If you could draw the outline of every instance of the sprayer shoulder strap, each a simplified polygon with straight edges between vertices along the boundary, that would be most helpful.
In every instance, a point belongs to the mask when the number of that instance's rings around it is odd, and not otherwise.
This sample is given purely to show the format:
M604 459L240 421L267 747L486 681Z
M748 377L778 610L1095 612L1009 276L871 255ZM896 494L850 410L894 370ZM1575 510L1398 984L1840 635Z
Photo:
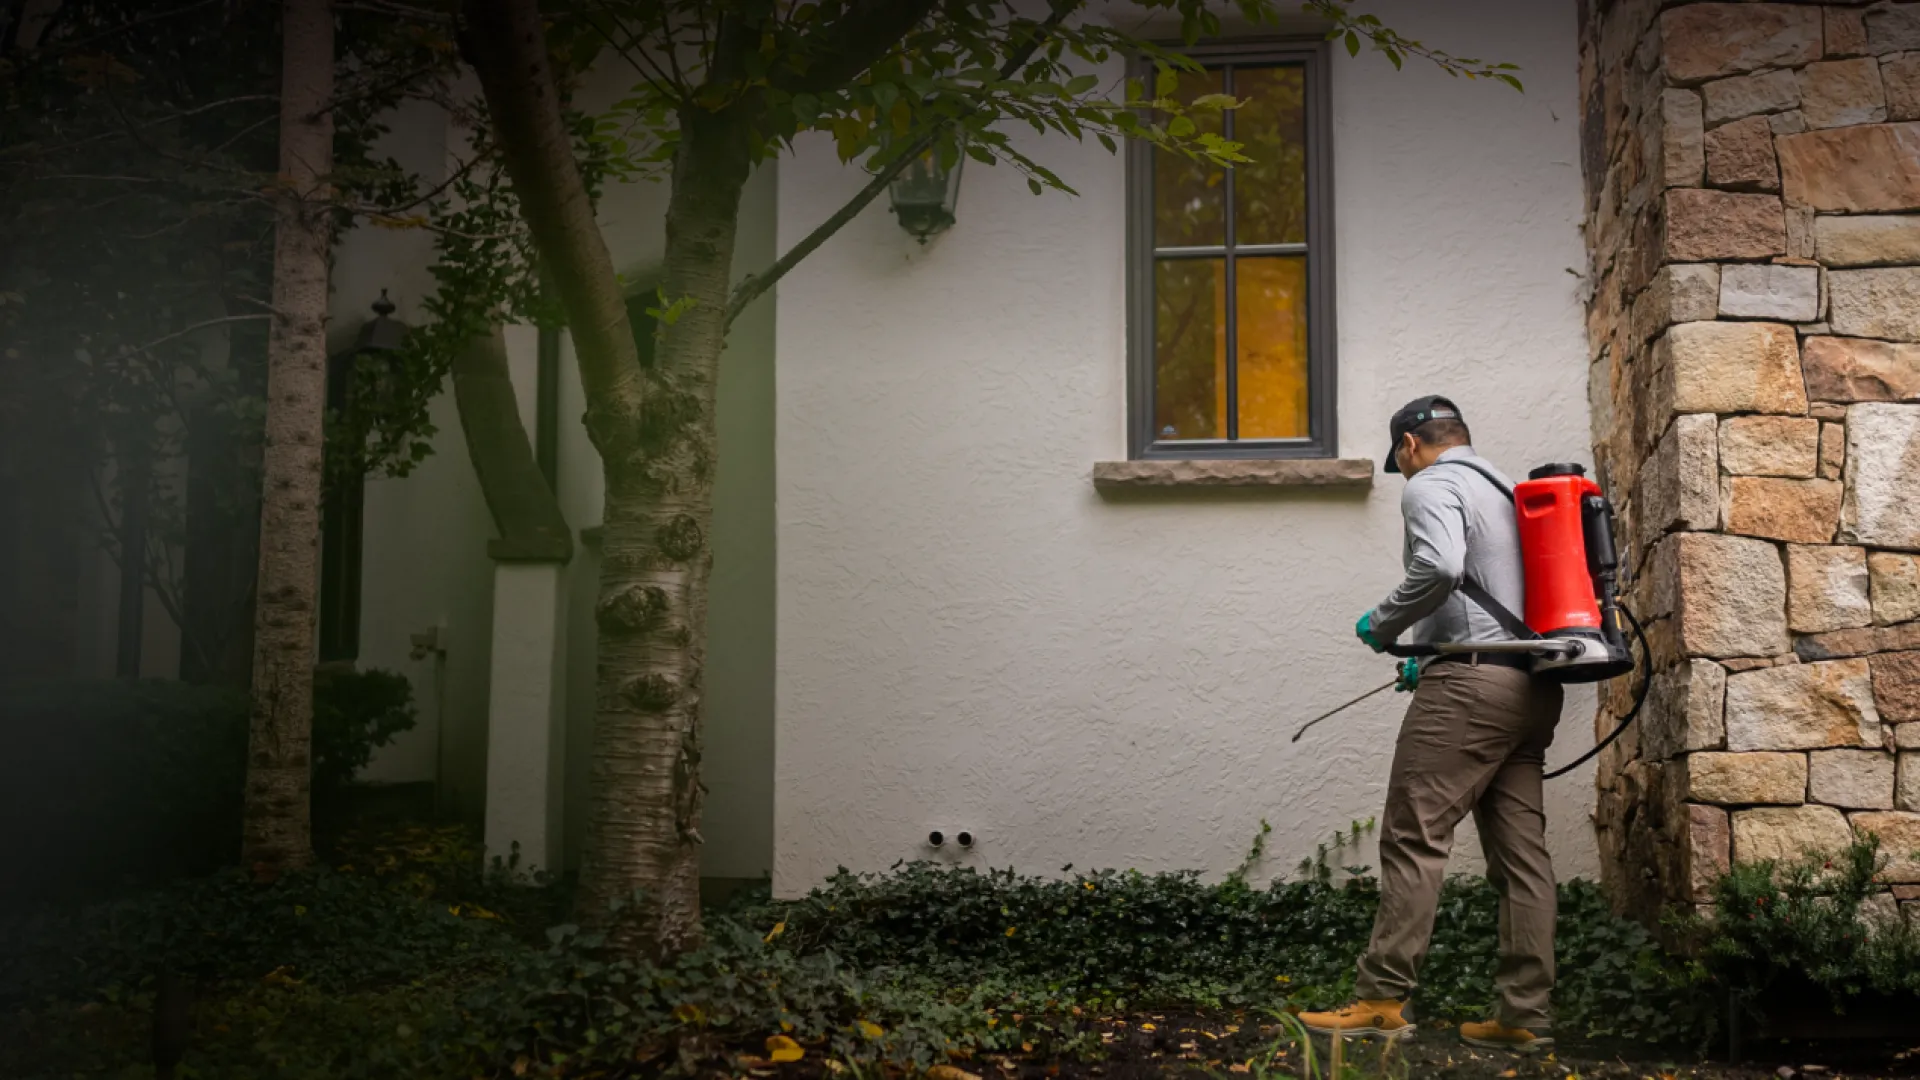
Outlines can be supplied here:
M1540 637L1521 618L1491 595L1470 573L1462 578L1460 589L1465 595L1490 615L1507 633L1520 640L1534 640ZM1458 465L1479 474L1511 501L1515 498L1513 489L1490 471L1475 463L1456 459L1435 463L1442 465Z

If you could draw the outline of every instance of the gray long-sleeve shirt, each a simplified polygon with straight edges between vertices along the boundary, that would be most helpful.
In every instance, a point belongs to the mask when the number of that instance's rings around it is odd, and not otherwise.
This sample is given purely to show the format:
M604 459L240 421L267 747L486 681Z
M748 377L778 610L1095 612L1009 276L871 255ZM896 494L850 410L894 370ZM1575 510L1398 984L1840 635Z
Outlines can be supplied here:
M1436 463L1408 479L1400 502L1405 524L1403 557L1406 578L1372 613L1372 628L1382 642L1406 638L1406 643L1513 640L1496 620L1457 588L1469 573L1489 595L1517 615L1524 609L1524 576L1514 509L1508 497L1483 476L1469 468L1445 462L1469 461L1493 473L1511 487L1509 478L1464 445L1443 452Z

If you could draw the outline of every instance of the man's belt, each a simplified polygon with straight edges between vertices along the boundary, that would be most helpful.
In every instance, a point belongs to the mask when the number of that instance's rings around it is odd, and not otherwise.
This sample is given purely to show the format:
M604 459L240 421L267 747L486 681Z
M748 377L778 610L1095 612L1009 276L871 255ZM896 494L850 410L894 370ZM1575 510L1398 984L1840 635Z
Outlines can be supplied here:
M1522 653L1469 652L1442 654L1434 657L1428 664L1453 663L1464 663L1475 666L1498 666L1523 671L1531 671L1532 659L1530 655Z

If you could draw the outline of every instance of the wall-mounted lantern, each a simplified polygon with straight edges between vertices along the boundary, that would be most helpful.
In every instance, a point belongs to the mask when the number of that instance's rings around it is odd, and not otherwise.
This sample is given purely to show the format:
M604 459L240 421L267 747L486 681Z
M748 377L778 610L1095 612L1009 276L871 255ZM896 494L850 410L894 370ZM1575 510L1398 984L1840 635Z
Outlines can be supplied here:
M939 146L934 146L915 158L890 184L890 200L899 224L922 244L954 224L963 153L956 153L950 166L941 163Z

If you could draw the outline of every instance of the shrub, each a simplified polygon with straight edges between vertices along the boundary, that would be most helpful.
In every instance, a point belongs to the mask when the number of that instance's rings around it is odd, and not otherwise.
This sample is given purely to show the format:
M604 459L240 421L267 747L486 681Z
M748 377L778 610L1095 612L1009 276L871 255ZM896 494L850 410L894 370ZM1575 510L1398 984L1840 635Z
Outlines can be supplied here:
M8 874L0 903L10 905L94 896L139 883L212 871L237 859L250 703L244 693L234 689L155 680L70 682L0 687L0 820L34 824L0 832L0 865L35 868L34 874ZM322 672L316 679L313 761L316 792L341 785L371 757L371 752L414 724L411 693L405 678L389 672Z
M228 689L159 682L89 682L6 688L0 699L0 819L17 824L0 832L0 865L34 871L6 874L5 899L22 902L93 893L156 877L205 872L237 857L248 709L246 696Z
M123 999L165 968L205 983L273 981L334 992L377 989L429 976L443 980L501 968L517 946L492 913L410 896L377 882L318 868L257 885L237 870L180 882L71 913L49 912L0 921L0 1006L47 1000Z
M1685 921L1705 965L1725 984L1750 1000L1781 979L1805 979L1826 992L1832 1006L1843 1011L1848 1001L1867 993L1895 996L1920 995L1920 932L1896 914L1887 919L1868 918L1867 899L1880 891L1886 858L1871 835L1838 852L1811 855L1785 863L1770 860L1737 865L1715 884L1715 915Z
M416 726L416 716L410 683L404 676L383 670L353 671L328 667L315 672L312 735L313 781L316 791L328 791L345 785L369 762L375 749L388 745L394 737Z

